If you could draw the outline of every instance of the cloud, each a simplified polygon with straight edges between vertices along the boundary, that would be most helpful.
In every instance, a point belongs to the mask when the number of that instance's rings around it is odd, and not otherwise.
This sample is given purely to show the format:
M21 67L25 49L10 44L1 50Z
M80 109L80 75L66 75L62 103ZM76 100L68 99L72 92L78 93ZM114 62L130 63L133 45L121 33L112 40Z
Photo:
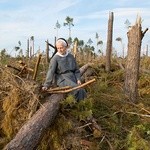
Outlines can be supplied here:
M1 39L0 49L5 48L12 49L16 43L20 40L25 45L24 50L26 47L26 40L31 36L35 36L35 40L36 48L40 47L45 50L45 40L48 39L53 42L56 34L56 30L54 29L57 19L61 25L65 20L66 16L73 16L75 26L72 29L72 34L73 38L76 37L86 41L90 38L94 38L92 39L95 40L95 33L98 32L103 40L106 41L109 12L112 11L114 12L114 38L119 36L126 40L126 34L127 30L124 23L128 19L134 25L136 18L138 12L143 20L143 24L142 22L143 27L149 27L149 21L150 23L149 15L150 17L150 12L148 8L136 7L138 8L132 7L124 7L122 6L128 3L132 3L128 0L118 1L116 5L113 3L113 6L108 9L108 7L102 8L100 7L96 9L89 7L92 5L85 3L87 1L75 0L59 0L56 2L55 0L47 1L48 0L43 1L39 0L35 1L23 1L15 0L11 2L16 6L10 9L0 9L0 21L1 19L0 26L0 41ZM68 38L68 28L61 26L59 32L59 36L63 37ZM9 2L9 6L11 1L6 0L1 0L0 4ZM83 11L87 8L86 5L92 10L89 11ZM109 1L109 6L112 2ZM142 4L147 2L143 1ZM84 8L84 3L86 4Z
M37 5L34 3L32 2L23 1L24 2L19 4L19 1L18 2L16 1L14 3L17 2L18 4L16 4L16 8L15 7L13 9L3 9L0 10L0 20L1 20L1 23L0 23L0 34L4 36L0 36L0 41L1 41L0 50L4 48L8 49L10 51L20 39L21 40L22 44L24 43L24 46L26 43L26 41L30 36L34 35L35 37L35 44L37 44L37 46L34 47L38 47L42 43L42 47L45 46L45 39L51 37L52 41L56 31L54 30L54 26L57 20L57 17L59 18L59 17L61 18L61 13L64 10L74 5L79 1L72 1L72 0L59 0L57 1L57 4L55 0L48 1L37 1ZM1 3L4 3L7 4L8 1L7 0L0 1ZM36 41L39 42L39 44L36 43ZM44 42L39 42L40 40ZM9 3L9 5L8 6L12 4ZM25 46L24 49L25 49Z

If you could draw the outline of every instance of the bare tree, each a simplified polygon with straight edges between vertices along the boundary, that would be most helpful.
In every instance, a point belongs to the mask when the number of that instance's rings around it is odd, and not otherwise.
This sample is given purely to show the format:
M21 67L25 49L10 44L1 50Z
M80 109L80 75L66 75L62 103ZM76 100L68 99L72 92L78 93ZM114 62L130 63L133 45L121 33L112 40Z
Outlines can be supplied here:
M148 43L146 46L146 54L144 55L148 56Z
M131 24L129 20L127 18L125 22L126 23L124 23L127 29L129 29L131 26Z
M103 57L103 47L102 49L103 41L101 40L99 41L98 41L97 45L100 45L101 46L99 50L98 48L98 53L102 54Z
M96 43L97 47L97 52L98 50L98 46L99 36L97 32L96 31L96 36L95 37L97 41L97 45Z
M58 38L58 30L59 30L61 26L59 22L58 23L58 19L55 25L55 28L53 29L56 29L56 38Z
M71 36L71 27L74 26L73 22L73 18L71 18L68 16L67 16L64 23L64 26L68 26L69 32L69 39Z
M27 39L27 48L26 53L26 57L29 58L29 39Z
M122 47L122 56L124 59L124 45L122 41L122 39L123 38L119 37L115 39L117 40L116 41L120 42Z
M30 52L32 57L33 54L34 56L34 36L31 36L30 38L30 42L31 52Z
M18 57L23 57L23 51L21 47L21 41L18 41L18 46L15 46L14 48L17 53L18 50Z
M47 39L46 46L46 63L49 63L49 43L48 45L49 41Z
M106 56L106 71L109 72L110 72L111 66L111 59L112 47L112 43L113 29L113 24L114 16L113 12L110 12L109 15L108 26L107 41Z

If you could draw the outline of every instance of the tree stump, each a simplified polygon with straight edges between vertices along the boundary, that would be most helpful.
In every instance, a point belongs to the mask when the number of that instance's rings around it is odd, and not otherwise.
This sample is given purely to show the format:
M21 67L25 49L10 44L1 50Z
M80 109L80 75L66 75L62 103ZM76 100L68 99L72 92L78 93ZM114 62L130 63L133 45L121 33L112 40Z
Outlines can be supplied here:
M135 25L133 26L132 26L127 35L128 35L128 49L126 65L125 82L125 93L129 99L131 101L135 103L138 102L138 85L139 71L140 59L141 47L142 39L144 36L144 35L148 29L145 30L145 32L142 32L141 22L141 18L139 17L138 17Z

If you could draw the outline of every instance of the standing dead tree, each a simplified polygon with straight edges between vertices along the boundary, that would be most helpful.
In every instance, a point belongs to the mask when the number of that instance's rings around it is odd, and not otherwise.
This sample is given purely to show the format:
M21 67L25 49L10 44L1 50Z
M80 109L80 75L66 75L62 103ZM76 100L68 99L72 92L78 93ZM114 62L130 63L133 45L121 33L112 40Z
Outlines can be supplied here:
M29 58L29 38L27 41L27 48L26 53L26 57Z
M34 71L33 78L33 80L36 80L37 73L39 65L42 55L43 54L39 54L38 57Z
M109 72L110 72L111 66L111 57L112 47L112 43L113 29L113 24L114 16L113 12L110 12L109 15L108 26L107 41L106 56L106 71Z
M53 94L47 98L48 100L48 101L44 103L40 109L32 116L32 118L25 123L14 138L4 147L4 150L31 150L35 149L38 145L47 128L52 124L59 111L60 104L59 106L60 101L62 101L65 96L64 94ZM83 75L90 65L91 64L86 64L86 65L80 68L81 75Z
M76 59L77 51L77 41L74 42L73 50L73 54Z
M139 72L140 60L141 46L142 40L144 36L148 29L148 28L143 32L142 33L141 21L141 17L137 17L135 25L131 27L127 35L128 35L128 51L126 65L125 82L125 93L129 99L131 101L135 103L138 101L138 84Z
M47 65L49 62L49 44L48 46L49 41L47 39L46 46L46 61Z

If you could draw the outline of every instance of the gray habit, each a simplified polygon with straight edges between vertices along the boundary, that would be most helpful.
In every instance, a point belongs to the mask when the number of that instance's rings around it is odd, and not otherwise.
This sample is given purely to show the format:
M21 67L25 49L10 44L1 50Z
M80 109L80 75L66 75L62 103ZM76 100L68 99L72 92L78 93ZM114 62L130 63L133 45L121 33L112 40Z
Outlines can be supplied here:
M44 86L49 88L51 86L54 79L55 78L57 86L62 87L66 86L70 86L73 87L78 86L77 81L78 80L82 81L81 80L81 78L79 69L75 59L72 54L68 53L68 55L63 57L59 55L55 54L53 58L51 60L48 71L46 78L46 80L44 84ZM85 89L81 89L83 88L76 90L70 93L74 95L77 101L84 99L86 96L86 94Z

